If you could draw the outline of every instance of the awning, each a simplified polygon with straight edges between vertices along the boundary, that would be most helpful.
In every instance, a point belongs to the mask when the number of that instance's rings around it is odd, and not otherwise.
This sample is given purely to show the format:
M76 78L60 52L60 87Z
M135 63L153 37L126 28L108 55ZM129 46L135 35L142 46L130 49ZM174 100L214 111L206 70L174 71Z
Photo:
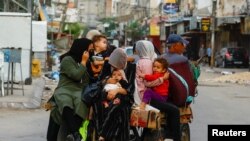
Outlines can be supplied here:
M211 32L196 31L189 31L184 33L183 32L182 36L194 34L206 34Z
M172 26L178 24L176 23L165 23L166 28L167 27Z

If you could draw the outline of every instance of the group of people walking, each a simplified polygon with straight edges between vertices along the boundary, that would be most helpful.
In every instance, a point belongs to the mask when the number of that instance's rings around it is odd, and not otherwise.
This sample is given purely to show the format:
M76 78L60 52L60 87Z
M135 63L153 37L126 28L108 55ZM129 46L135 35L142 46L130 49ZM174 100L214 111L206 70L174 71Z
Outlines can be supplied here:
M171 101L173 93L169 87L171 87L169 80L170 73L167 68L177 63L188 63L188 59L182 55L188 42L176 34L170 35L167 42L169 45L168 51L161 56L157 56L154 51L154 47L151 41L144 40L140 40L135 43L134 47L135 53L139 56L139 60L133 60L136 65L135 74L135 79L128 79L125 71L128 66L128 57L122 49L108 45L107 38L97 31L90 31L85 38L75 39L69 51L60 56L60 76L58 84L52 97L49 101L53 106L51 110L50 119L47 134L47 141L58 141L58 133L62 124L65 123L67 129L66 141L81 141L81 135L79 132L79 128L85 120L91 120L91 123L94 124L93 128L96 132L96 139L99 141L128 141L130 132L129 125L129 116L132 104L138 105L143 110L148 103L166 114L168 118L167 123L168 132L166 134L166 140L180 141L181 136L180 129L180 115L178 107ZM104 89L101 93L101 97L89 106L81 100L81 93L89 83L93 83L102 80ZM134 91L130 91L130 85L134 85ZM133 96L132 101L129 95Z
M203 45L205 44L202 44L199 50L199 58L201 58L205 56L206 57L206 61L205 61L210 67L211 63L211 55L212 51L211 53L211 48L209 45L207 48Z

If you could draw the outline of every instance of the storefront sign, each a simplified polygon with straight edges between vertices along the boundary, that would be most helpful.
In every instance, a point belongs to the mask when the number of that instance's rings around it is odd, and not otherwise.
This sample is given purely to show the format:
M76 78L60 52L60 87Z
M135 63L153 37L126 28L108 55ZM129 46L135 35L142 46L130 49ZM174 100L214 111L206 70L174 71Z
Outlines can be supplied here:
M179 12L179 5L175 3L165 3L163 6L163 12L167 14L174 14L178 12Z
M201 21L201 30L205 32L211 31L210 30L210 18L202 18Z
M158 17L152 17L150 21L150 35L153 36L159 36L160 34L160 28L158 23L160 22L160 18Z

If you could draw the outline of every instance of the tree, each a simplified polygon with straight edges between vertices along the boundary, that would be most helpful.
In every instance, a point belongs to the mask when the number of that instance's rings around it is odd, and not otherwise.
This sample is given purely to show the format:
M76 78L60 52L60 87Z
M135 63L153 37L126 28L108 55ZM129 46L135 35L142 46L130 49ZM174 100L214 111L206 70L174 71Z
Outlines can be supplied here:
M85 29L86 31L86 27L82 24L77 22L78 23L65 23L63 30L63 33L71 34L73 37L75 39L82 35L84 31Z
M118 25L114 18L105 18L100 21L103 23L103 24L105 28L105 35L109 37L114 37L115 36L114 33L115 33L117 28L118 28Z
M147 30L145 26L141 26L141 24L137 21L135 20L133 21L126 26L125 30L127 37L127 38L131 38L132 39L132 43L143 38L147 34L146 30Z

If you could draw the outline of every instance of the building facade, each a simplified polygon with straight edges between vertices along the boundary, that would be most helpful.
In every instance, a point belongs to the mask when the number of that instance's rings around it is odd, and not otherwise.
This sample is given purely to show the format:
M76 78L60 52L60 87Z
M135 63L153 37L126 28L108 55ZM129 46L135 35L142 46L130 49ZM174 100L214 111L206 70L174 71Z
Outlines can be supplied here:
M77 7L79 10L80 21L84 23L90 27L95 27L100 23L99 20L105 17L106 17L106 11L105 4L106 6L106 1L102 0L78 0L78 5Z

